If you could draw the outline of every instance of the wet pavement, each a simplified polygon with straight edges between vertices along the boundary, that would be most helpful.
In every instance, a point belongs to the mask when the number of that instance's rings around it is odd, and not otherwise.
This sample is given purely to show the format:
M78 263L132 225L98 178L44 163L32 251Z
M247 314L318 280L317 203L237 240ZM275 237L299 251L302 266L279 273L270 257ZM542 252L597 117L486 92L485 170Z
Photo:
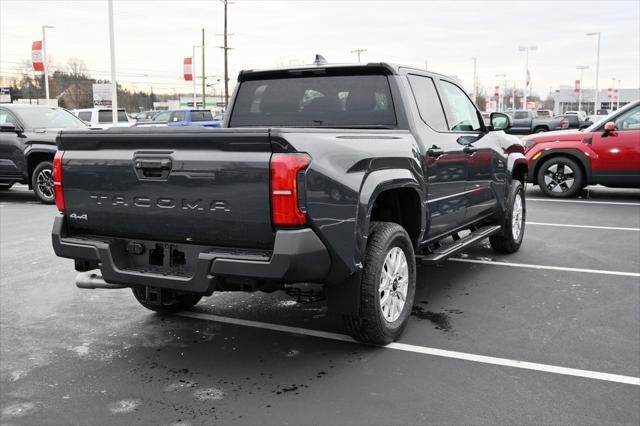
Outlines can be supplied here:
M73 261L54 257L49 238L56 207L40 205L22 185L0 194L0 424L194 424L635 424L640 420L640 191L596 187L572 203L546 201L535 188L529 189L528 224L521 252L511 256L497 255L484 243L460 256L475 263L447 262L435 267L419 267L417 301L400 347L379 348L348 342L340 320L327 311L324 302L301 304L282 293L221 293L205 299L193 309L200 317L163 316L144 310L127 290L78 290L74 285ZM487 362L482 356L576 369L576 375L543 367L527 369ZM625 229L560 227L567 224ZM494 262L534 265L519 268ZM449 355L463 352L465 360ZM610 374L624 376L620 383ZM434 349L446 351L433 356Z

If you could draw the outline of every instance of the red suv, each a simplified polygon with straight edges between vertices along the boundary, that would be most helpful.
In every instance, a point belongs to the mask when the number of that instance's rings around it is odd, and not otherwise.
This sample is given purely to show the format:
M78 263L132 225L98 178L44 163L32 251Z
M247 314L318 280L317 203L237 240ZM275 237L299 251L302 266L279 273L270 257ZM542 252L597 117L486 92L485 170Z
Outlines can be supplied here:
M633 187L640 188L640 100L629 104L600 121L583 130L569 130L530 135L525 138L526 156L529 163L528 180L539 186L546 195L553 197L572 197L587 185L599 184L610 187Z

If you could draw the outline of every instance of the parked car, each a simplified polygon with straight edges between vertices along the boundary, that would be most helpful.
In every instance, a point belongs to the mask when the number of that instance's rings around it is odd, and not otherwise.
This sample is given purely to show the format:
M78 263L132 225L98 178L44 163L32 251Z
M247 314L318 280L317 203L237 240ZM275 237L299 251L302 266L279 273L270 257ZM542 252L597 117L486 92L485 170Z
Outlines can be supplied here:
M545 109L536 110L538 118L550 118L554 117L553 111Z
M159 112L154 110L151 110L147 111L143 111L139 113L134 117L137 122L142 122L151 121L158 113Z
M190 110L176 110L170 111L170 115L168 121L168 126L193 126L210 127L215 128L220 127L221 122L213 119L214 118L210 110Z
M584 186L598 184L611 187L631 187L640 188L640 101L635 101L613 113L605 119L595 123L585 130L572 130L531 136L526 138L526 156L529 162L529 180L540 187L543 193L551 197L571 197L576 195Z
M580 120L579 115L561 115L557 117L563 120L566 120L567 124L566 129L584 129L592 125L594 123L588 119L586 120Z
M577 115L581 121L584 121L588 119L588 116L586 112L584 111L573 111L569 110L571 111L567 111L562 115Z
M96 129L105 129L114 127L113 120L112 109L104 108L89 108L85 109L77 109L72 111L78 118L86 123L90 127ZM118 114L116 127L131 127L135 122L129 118L124 109L118 109Z
M568 123L557 117L553 118L540 118L536 111L522 110L517 110L509 113L513 118L513 126L506 132L512 134L526 134L546 132L556 130L567 129Z
M62 132L55 162L58 214L53 227L53 246L57 256L73 258L79 274L76 284L82 288L130 288L141 305L154 311L173 312L188 309L215 291L270 291L286 289L287 293L309 294L312 287L325 294L330 308L343 315L353 337L362 341L384 345L398 337L406 325L414 303L417 256L422 263L437 263L486 238L498 253L513 253L519 249L524 236L526 159L521 139L504 133L512 121L507 114L493 113L488 128L465 90L452 78L427 71L385 64L330 65L319 61L319 65L286 69L242 72L222 130L192 127L117 129L101 132Z
M596 122L608 116L613 111L606 109L599 109L594 112L596 113L589 117L591 121Z
M53 169L52 163L56 150L55 139L60 129L87 129L86 125L65 109L47 106L12 104L1 104L0 109L0 190L7 190L17 183L27 184L41 202L49 204L54 203L54 194L52 173Z

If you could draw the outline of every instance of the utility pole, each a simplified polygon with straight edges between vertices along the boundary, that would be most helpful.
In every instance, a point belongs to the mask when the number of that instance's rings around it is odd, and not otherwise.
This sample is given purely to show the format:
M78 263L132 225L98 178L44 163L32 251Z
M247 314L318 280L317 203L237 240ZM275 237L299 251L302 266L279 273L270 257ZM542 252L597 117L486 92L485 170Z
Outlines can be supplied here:
M429 70L428 69L428 61L429 60L425 59L425 71Z
M197 91L196 70L196 65L195 61L196 53L195 54L196 48L201 48L202 46L197 45L193 45L192 48L192 69L193 91L193 108L197 110Z
M472 58L474 64L473 75L473 94L472 101L475 105L476 101L477 95L477 57L472 57L471 60Z
M363 53L367 51L367 49L363 49L359 48L354 50L353 51L352 49L350 53L355 54L353 53L357 54L358 62L359 64L361 61L361 53Z
M224 103L226 112L229 100L229 92L228 63L228 49L229 51L228 42L228 19L227 10L228 2L227 0L223 0L224 6L224 37L223 41L224 59L224 78L225 98Z
M525 78L525 87L523 91L523 109L527 111L527 90L529 87L529 79L530 81L529 74L528 61L529 51L534 51L538 48L535 46L520 46L518 51L524 51L526 55Z
M595 116L600 108L598 101L599 99L599 73L600 51L600 32L592 32L585 35L592 36L597 35L597 46L596 69L595 93L594 106L594 110L593 112Z
M206 92L205 61L205 30L203 27L202 32L202 86L203 108L204 109L206 109L206 95L205 90Z
M46 38L46 28L55 28L54 26L46 25L42 25L42 50L43 58L44 74L45 92L45 96L47 105L49 105L49 100L50 94L49 90L48 73L47 57Z
M578 88L578 111L581 111L582 94L583 88L583 78L584 70L589 68L588 66L582 65L578 65L580 66L576 66L576 69L580 71L580 78L579 83L580 81L580 85Z
M495 77L499 79L504 77L504 91L501 96L498 100L498 111L503 111L506 109L505 106L505 98L507 90L507 81L506 79L507 75L505 74L496 74ZM502 99L502 104L500 107L500 98Z
M114 29L113 6L113 0L108 0L109 24L109 31L110 53L110 60L112 92L112 121L114 125L117 125L118 119L117 85L116 76L115 49Z

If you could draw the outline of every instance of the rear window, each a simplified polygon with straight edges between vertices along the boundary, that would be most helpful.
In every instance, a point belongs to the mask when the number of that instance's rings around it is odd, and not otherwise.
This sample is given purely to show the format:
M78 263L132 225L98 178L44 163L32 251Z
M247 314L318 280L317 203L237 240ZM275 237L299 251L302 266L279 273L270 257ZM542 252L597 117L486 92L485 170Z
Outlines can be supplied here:
M110 123L113 121L112 118L112 111L110 110L100 110L98 113L98 122L101 123ZM128 119L124 110L120 111L119 109L118 114L118 122L128 122Z
M518 112L520 111L516 111L514 115L514 119L525 119L529 117L529 116L528 112L524 111Z
M268 126L361 127L396 126L396 119L387 78L382 75L360 75L352 76L298 77L260 80L243 82L240 86L230 120L230 126Z
M195 122L200 121L213 121L213 117L211 111L207 110L198 110L196 111L191 111L191 121Z

